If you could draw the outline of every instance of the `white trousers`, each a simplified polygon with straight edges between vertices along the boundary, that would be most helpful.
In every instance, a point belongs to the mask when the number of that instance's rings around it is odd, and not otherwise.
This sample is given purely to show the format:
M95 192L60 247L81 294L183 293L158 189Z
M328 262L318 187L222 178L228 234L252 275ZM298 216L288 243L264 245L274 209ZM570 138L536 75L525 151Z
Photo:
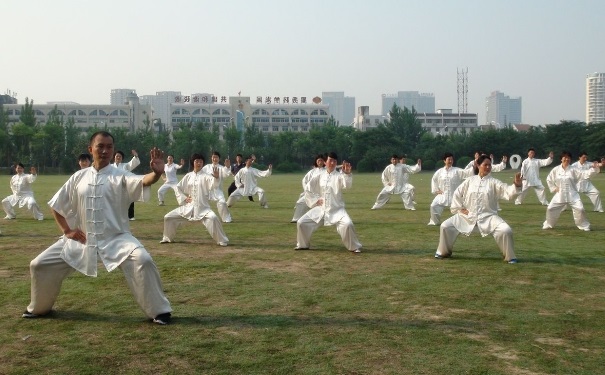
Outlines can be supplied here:
M378 195L372 209L378 209L382 207L390 200L391 196L395 195L399 195L401 198L405 209L409 210L414 209L414 202L413 204L414 196L414 190L405 191L400 194L393 194L388 191L385 187Z
M152 319L161 314L172 311L170 304L164 293L158 270L149 253L143 248L136 248L119 266L126 279L127 284L137 303L148 318ZM63 280L75 270L60 257L64 243L62 238L40 254L30 263L31 285L31 301L27 309L31 314L43 315L50 312L59 294Z
M26 206L32 215L36 220L43 220L43 214L40 209L37 203L33 197L26 197L21 199L21 203L16 203L21 207ZM10 196L2 199L2 205L6 215L14 219L16 216L14 209L10 202Z
M164 216L164 224L163 241L173 242L177 232L178 227L187 222L191 222L192 221L179 214L179 209L175 209ZM201 221L206 228L208 232L216 243L227 242L229 241L223 229L221 222L215 212L209 211L207 215L202 218Z
M454 225L454 215L443 222L440 227L440 237L438 247L436 253L442 256L447 257L452 255L453 247L456 240L460 233ZM495 229L492 234L503 256L505 261L515 259L513 235L512 230L508 224L502 221ZM477 226L475 226L472 232L477 232L479 231Z
M450 206L442 203L444 201L441 195L437 195L433 200L430 206L430 220L428 225L439 225L441 222L441 216L445 208Z
M548 206L546 212L546 218L543 224L543 229L549 229L554 228L559 218L561 213L568 205L571 207L575 224L579 229L584 230L590 230L590 224L587 219L585 210L581 200L570 203L555 203L551 202Z
M336 223L336 229L340 236L345 247L350 251L361 248L362 246L357 237L353 223L349 216L347 214ZM320 226L323 226L323 220L317 223L306 215L305 215L297 221L297 247L304 248L309 248L312 235Z
M603 208L600 196L600 192L593 186L591 186L590 189L580 192L587 195L594 206L593 211L598 212L603 212Z
M542 205L548 205L548 201L545 194L545 190L543 186L542 185L538 186L529 186L524 182L523 184L521 193L516 197L515 203L516 205L520 205L525 197L529 189L529 188L533 188L535 192L538 199Z
M243 189L238 188L231 194L227 200L227 206L230 207L244 196L243 193ZM258 198L260 203L260 206L263 207L267 206L267 201L265 196L265 192L262 188L258 187L257 186L255 194L258 194Z
M158 198L158 201L163 202L166 192L171 189L174 190L177 201L179 201L179 194L180 194L177 188L177 183L164 183L158 190L157 194Z
M301 193L294 207L294 213L291 222L295 222L299 220L305 213L309 211L309 207L307 205L304 198L305 197L305 193Z

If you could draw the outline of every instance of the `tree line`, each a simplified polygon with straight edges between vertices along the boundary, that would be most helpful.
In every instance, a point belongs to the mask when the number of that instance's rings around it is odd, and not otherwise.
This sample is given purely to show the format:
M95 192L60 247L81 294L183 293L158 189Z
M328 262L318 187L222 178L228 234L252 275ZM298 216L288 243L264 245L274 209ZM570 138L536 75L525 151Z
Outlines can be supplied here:
M465 166L477 150L494 154L497 160L504 155L520 154L523 158L530 147L535 148L537 157L542 158L551 150L557 154L566 149L575 157L581 151L586 151L592 160L605 156L605 123L590 123L568 121L531 128L525 132L515 131L512 127L501 129L479 130L469 133L434 134L423 129L414 110L393 106L388 120L376 127L363 131L347 126L340 126L332 117L323 125L315 125L306 133L292 132L264 133L254 123L241 131L234 126L202 123L181 123L171 132L162 129L156 130L147 122L146 128L133 131L122 128L95 127L83 131L76 126L73 118L63 118L56 109L50 113L46 122L42 124L36 123L34 103L26 99L17 123L9 125L8 114L0 105L0 167L9 168L16 162L36 166L41 173L72 173L77 167L76 158L81 152L86 152L90 136L96 131L107 130L115 136L117 150L122 150L127 156L133 148L139 152L142 163L149 164L148 150L155 146L174 156L175 160L186 159L195 152L208 156L213 151L219 151L222 157L234 160L237 153L244 155L255 154L261 167L271 163L276 171L295 172L308 169L313 162L314 155L334 150L341 160L349 160L356 170L363 172L382 171L389 162L391 154L406 154L408 162L414 164L418 158L423 160L423 170L433 170L442 165L441 156L446 152L453 152L459 166Z

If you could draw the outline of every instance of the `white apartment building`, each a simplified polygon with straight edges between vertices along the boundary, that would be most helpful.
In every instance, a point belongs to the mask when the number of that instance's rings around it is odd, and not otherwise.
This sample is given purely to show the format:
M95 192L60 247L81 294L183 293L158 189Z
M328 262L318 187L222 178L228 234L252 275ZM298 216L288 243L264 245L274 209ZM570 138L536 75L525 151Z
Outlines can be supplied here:
M605 122L605 73L594 73L586 75L586 122L587 124L599 122Z
M333 116L336 122L341 126L352 126L355 115L355 97L346 97L343 92L322 92L322 103L329 106L331 116Z
M522 123L522 101L521 97L511 98L503 93L498 91L493 91L486 99L486 124L495 126L498 129L507 127L510 125Z
M473 113L452 113L452 109L439 109L434 113L417 113L417 118L420 122L423 129L435 135L445 135L455 133L462 133L467 134L480 129L478 123L478 115ZM377 127L381 124L384 124L390 120L389 115L369 115L369 107L365 106L358 107L358 112L354 122L354 127L359 130L364 131Z
M132 89L112 89L110 95L110 104L113 105L122 105L128 103L128 98L132 93L136 94L136 90Z
M34 104L33 107L37 123L41 125L45 124L48 120L50 114L56 107L59 116L63 117L64 123L70 118L74 118L75 126L85 131L91 128L97 127L102 128L125 128L131 131L139 129L143 129L150 123L153 118L153 111L150 105L141 105L137 96L133 91L127 98L127 104L115 105L100 105L96 104L84 105L73 102L50 102L46 104ZM4 109L8 111L9 119L9 123L18 123L23 105L19 104L4 104Z
M382 110L381 115L385 116L388 115L394 104L401 108L407 108L411 111L413 107L418 112L435 113L435 96L431 93L420 93L417 91L400 91L396 94L382 94Z
M170 126L171 122L171 106L176 100L182 96L180 91L163 91L155 93L157 94L153 95L144 95L140 97L141 104L146 105L150 105L153 109L154 115L154 119L159 119L166 126Z

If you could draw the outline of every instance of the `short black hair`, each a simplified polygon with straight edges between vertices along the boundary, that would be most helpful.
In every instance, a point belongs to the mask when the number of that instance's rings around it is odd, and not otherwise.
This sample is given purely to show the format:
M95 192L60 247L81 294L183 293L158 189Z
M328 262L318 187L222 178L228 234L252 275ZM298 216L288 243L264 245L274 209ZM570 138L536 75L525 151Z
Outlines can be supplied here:
M191 155L190 159L190 163L191 167L193 167L194 161L198 159L201 159L205 164L205 160L204 156L198 153L195 153Z
M87 161L92 162L92 156L88 153L83 153L79 155L78 160L78 161L89 160Z

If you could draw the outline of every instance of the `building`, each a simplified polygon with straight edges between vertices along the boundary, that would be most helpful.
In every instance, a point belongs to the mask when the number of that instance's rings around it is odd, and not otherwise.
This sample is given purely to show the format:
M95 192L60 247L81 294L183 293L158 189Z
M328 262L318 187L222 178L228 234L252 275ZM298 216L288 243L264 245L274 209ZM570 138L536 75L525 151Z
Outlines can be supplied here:
M110 104L113 105L122 105L128 103L128 98L132 93L136 94L136 90L132 89L112 89L110 95Z
M586 75L586 122L587 124L599 122L605 122L605 73L594 73Z
M6 94L4 95L0 95L0 105L11 104L17 104L17 99L10 95Z
M480 129L478 123L478 115L471 113L452 113L452 109L440 109L433 113L417 113L416 115L424 130L435 135L445 135L455 133L461 133L466 134ZM369 115L369 106L358 107L358 112L354 122L354 127L362 132L377 127L381 124L384 124L390 120L389 116L381 115Z
M56 108L63 121L67 122L69 118L73 118L75 126L85 131L91 128L97 127L102 128L117 128L115 127L125 128L131 131L139 129L143 129L149 124L154 117L152 108L148 105L141 105L138 97L133 91L126 99L126 104L116 105L84 105L72 102L50 102L46 104L34 104L33 107L37 123L41 125L45 124L48 120L50 114ZM18 123L23 105L18 104L6 104L3 108L8 111L9 119L9 123Z
M507 127L513 124L518 124L522 123L522 101L521 97L515 98L511 98L503 93L498 91L493 91L486 99L486 124L492 124L498 129Z
M435 113L435 96L431 93L420 93L417 91L400 91L396 94L382 94L382 115L384 116L388 115L394 104L401 108L407 108L411 111L413 107L418 112Z
M333 116L336 122L341 126L349 126L353 125L353 120L355 116L355 97L346 97L343 92L322 92L322 103L329 106L331 116Z
M141 96L140 101L142 105L149 105L153 108L154 116L154 120L159 120L163 124L169 126L171 123L171 104L175 103L176 98L181 98L182 96L180 91L163 91L155 93L157 94L153 95L145 95Z
M316 97L309 103L306 97L263 98L257 96L254 104L249 96L223 96L219 97L208 95L210 96L176 97L171 105L170 125L169 129L175 129L181 124L202 123L209 129L216 124L221 135L227 127L233 126L242 131L248 126L256 126L261 132L276 133L289 131L296 132L308 132L313 125L324 125L330 117L330 110L328 105L321 103L321 98Z

